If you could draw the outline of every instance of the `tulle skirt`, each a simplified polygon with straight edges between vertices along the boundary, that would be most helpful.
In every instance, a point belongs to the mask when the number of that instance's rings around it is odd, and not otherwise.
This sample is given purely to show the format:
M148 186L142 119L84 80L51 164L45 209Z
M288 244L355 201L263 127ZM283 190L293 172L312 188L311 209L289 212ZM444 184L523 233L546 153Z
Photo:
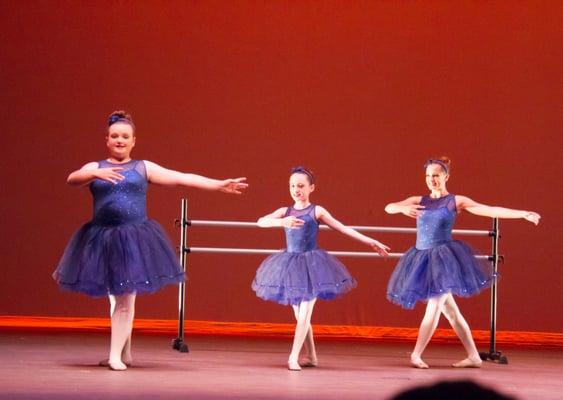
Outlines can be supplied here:
M303 301L307 301L316 298L331 300L353 289L357 284L344 265L337 259L321 249L298 253L285 251L271 255L263 261L257 271L252 287L258 297L284 305L296 305Z
M74 234L66 248L59 264L52 276L62 289L84 293L91 296L121 295L127 293L153 293L165 285L184 281L185 277L170 241L159 224L152 220L145 220L141 222L109 226L97 225L91 222L84 225Z
M419 250L414 247L408 250L400 259L389 281L387 291L387 297L390 301L411 310L419 300L425 301L432 297L438 296L445 293L451 293L458 296L465 297L471 296L490 286L494 278L492 267L487 263L481 262L474 257L474 251L464 242L454 240L429 249Z

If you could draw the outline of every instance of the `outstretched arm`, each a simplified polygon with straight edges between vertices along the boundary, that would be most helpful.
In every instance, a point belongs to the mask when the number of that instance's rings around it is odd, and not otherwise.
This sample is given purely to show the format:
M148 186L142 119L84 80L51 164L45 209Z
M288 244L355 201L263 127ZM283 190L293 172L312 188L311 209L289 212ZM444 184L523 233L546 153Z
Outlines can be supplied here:
M316 206L316 214L317 218L333 229L342 233L371 247L382 256L387 256L390 249L389 247L374 239L358 232L351 228L346 226L332 216L327 210L320 206Z
M290 216L284 217L287 211L287 207L283 207L278 209L272 213L262 217L258 219L257 223L259 227L278 227L297 228L301 227L304 223L304 221L294 216Z
M421 196L413 196L399 202L386 204L385 211L390 214L394 214L401 213L405 215L416 219L420 214L424 207L420 205L421 200Z
M67 183L72 186L82 186L88 184L96 179L101 179L115 184L125 178L118 172L124 169L120 167L98 168L98 162L90 162L82 167L78 170L72 172L67 178Z
M180 186L193 187L208 190L218 190L226 193L241 194L241 190L246 189L248 186L244 177L233 179L218 180L209 178L199 175L188 173L184 173L164 168L157 164L149 161L145 161L147 175L149 182L162 185L171 186Z
M493 218L505 218L514 219L523 218L537 225L541 217L540 215L532 211L518 210L501 207L484 205L476 202L473 200L465 196L456 196L456 206L459 212L465 210L473 214L481 216L485 216Z

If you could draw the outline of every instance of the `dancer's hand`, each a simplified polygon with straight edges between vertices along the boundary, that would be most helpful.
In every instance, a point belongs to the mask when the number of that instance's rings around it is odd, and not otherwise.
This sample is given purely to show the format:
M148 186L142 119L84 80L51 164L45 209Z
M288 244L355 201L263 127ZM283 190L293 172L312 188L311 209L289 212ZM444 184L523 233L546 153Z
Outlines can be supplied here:
M412 204L410 205L406 205L402 207L402 211L401 212L405 215L415 219L419 217L422 213L425 208L425 207L418 204Z
M387 257L389 255L388 251L392 249L389 247L374 239L368 244L372 247L372 249L376 251L379 255L383 257Z
M282 226L286 228L295 229L297 229L303 226L305 222L302 220L294 216L287 216L289 217L282 218Z
M240 178L223 180L220 185L219 190L226 193L235 194L242 194L242 190L247 188L249 184L245 183L247 177L242 177Z
M92 171L93 175L98 179L104 180L112 183L116 184L121 181L125 178L122 174L118 173L124 169L121 167L110 167L108 168L99 168Z
M523 217L525 219L535 224L536 225L538 225L541 217L538 213L529 211L527 211Z

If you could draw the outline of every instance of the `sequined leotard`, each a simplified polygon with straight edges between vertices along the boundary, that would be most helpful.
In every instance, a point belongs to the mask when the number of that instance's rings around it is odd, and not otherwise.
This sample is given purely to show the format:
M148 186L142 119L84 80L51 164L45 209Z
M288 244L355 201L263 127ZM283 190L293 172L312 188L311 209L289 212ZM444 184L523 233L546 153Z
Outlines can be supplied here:
M325 251L317 247L317 237L319 229L319 223L315 216L315 205L312 204L304 209L298 210L292 207L288 207L285 217L291 215L303 220L305 225L296 229L285 228L287 249L279 253L273 254L263 261L257 271L252 287L258 297L285 305L293 305L316 298L328 300L333 299L355 287L357 283L342 263Z
M392 275L388 284L387 297L390 301L409 309L414 308L417 301L447 293L465 297L472 296L491 284L493 277L491 266L482 263L477 260L473 251L466 243L452 239L451 235L457 211L455 197L452 193L437 199L433 199L428 196L421 197L421 205L426 208L417 219L417 237L416 246L408 250L401 258Z
M165 233L158 223L146 217L146 193L148 185L144 161L135 160L122 164L114 164L104 160L98 162L99 168L121 167L124 179L115 184L99 179L94 180L90 185L94 203L93 219L78 230L71 239L53 276L61 288L84 293L93 296L104 296L108 294L115 294L153 292L167 284L184 281L184 274L181 269L176 255Z

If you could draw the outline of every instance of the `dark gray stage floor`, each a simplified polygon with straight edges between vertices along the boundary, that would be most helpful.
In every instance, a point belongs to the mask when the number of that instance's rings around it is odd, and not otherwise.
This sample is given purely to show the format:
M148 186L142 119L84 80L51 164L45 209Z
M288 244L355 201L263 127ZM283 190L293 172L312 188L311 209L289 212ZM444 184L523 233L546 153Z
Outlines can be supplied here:
M290 346L289 340L274 340L228 337L189 337L190 354L180 354L169 347L170 338L154 335L137 335L134 339L134 366L125 372L116 372L97 366L97 362L106 356L109 335L98 333L49 333L0 331L0 399L146 399L151 398L224 399L387 399L399 391L415 386L443 380L469 379L522 399L563 399L563 351L510 349L503 351L509 358L509 365L486 363L483 368L460 370L449 367L450 363L464 357L461 346L430 345L424 359L433 367L429 370L417 370L409 367L407 362L411 345L356 342L333 342L321 341L318 345L320 366L297 372L288 371L285 366Z

